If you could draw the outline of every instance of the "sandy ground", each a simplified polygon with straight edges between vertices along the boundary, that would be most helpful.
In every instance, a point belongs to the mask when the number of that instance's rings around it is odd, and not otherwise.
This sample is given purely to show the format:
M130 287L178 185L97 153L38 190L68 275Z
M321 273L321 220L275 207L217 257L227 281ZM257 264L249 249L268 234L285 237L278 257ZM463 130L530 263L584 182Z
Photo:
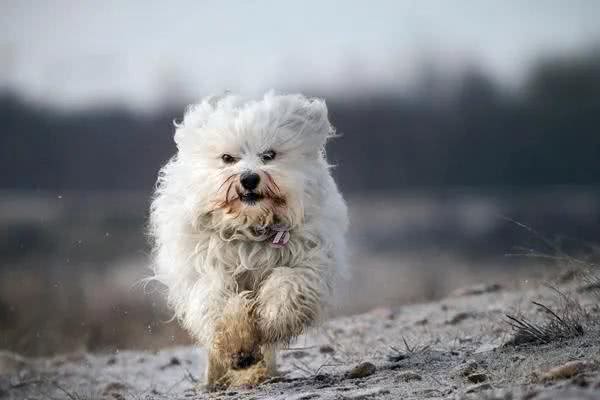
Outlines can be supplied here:
M588 294L576 294L577 298L593 318L585 322L583 335L549 343L514 346L506 345L514 334L504 315L521 313L534 320L543 320L546 316L530 300L538 300L558 310L560 298L554 291L541 285L515 291L492 285L467 288L439 301L396 308L378 308L363 314L330 320L317 330L301 338L289 349L281 352L278 359L281 376L255 388L237 388L209 394L197 388L205 360L203 350L185 347L172 348L157 353L124 351L113 354L96 354L78 353L43 359L26 359L11 353L0 353L0 399L263 399L459 399L463 398L508 399L600 399L600 351L599 320L598 298ZM575 292L574 283L562 285L561 290ZM577 360L561 370L548 373L551 369Z

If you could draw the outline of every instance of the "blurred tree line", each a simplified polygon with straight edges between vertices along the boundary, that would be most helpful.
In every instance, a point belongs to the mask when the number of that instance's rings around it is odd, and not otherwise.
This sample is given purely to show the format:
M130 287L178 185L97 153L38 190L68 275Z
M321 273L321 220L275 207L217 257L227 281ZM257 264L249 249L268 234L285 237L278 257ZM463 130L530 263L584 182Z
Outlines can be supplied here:
M580 56L544 59L532 67L524 85L518 90L508 91L477 68L465 70L456 82L449 84L434 74L424 79L409 95L381 94L345 99L328 99L331 117L342 138L331 143L329 148L330 160L339 167L334 170L343 190L350 192L370 190L397 190L405 187L458 185L527 186L554 184L600 184L600 54L593 51ZM0 96L0 188L66 190L113 190L130 189L150 191L155 181L157 170L174 152L172 120L181 116L182 104L150 114L135 113L115 107L71 113L60 112L24 103L8 92Z

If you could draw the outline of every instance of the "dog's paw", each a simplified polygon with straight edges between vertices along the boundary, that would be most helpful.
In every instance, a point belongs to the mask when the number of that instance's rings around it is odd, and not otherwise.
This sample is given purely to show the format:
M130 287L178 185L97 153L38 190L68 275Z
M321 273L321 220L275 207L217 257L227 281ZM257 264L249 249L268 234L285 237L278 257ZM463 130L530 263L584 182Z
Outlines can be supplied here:
M262 360L262 354L256 352L256 351L249 353L241 351L243 352L234 353L231 357L231 368L235 370L245 369L253 365Z
M261 348L261 335L256 321L250 309L243 303L238 303L236 307L227 309L220 321L217 323L214 337L212 347L213 352L222 365L229 369L233 369L237 370L249 368L263 359Z
M234 338L230 335L228 335L229 340L225 343L221 342L215 349L219 359L223 366L229 369L237 370L246 369L253 366L264 359L263 358L260 345L258 341L253 340L249 341L241 340L240 342L240 337Z
M232 369L227 371L226 375L222 378L222 382L226 383L228 387L253 387L262 383L269 377L268 370L263 360L261 360L248 367L243 369Z

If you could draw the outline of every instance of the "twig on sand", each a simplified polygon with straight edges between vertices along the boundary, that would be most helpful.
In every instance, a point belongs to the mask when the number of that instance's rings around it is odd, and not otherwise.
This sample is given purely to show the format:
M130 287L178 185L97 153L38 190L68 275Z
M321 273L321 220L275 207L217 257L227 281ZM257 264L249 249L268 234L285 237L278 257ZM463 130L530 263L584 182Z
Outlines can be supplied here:
M345 365L344 363L332 363L329 361L337 361L333 357L329 357L326 361L319 365L316 370L313 371L311 367L306 363L299 360L291 364L296 368L305 373L307 377L311 377L317 376L322 369L329 367L337 367Z
M314 375L318 375L321 370L322 369L328 367L336 367L344 365L345 364L339 363L323 363L317 368L314 374ZM331 361L331 358L330 359Z
M303 372L308 376L310 376L314 374L313 371L311 371L310 367L304 363L302 363L301 361L297 361L291 364L297 369Z
M300 351L313 349L317 347L315 344L314 346L298 347L287 347L280 350L282 351Z
M56 382L54 381L50 381L51 384L55 387L61 391L71 400L80 400L80 398L76 393L72 393L68 391Z
M39 379L32 379L28 380L25 380L14 383L11 383L10 387L13 388L19 388L34 384L39 384L44 382L43 380Z
M184 378L188 380L192 383L195 384L199 382L199 379L194 376L185 366L181 365L182 369L187 373L184 376Z

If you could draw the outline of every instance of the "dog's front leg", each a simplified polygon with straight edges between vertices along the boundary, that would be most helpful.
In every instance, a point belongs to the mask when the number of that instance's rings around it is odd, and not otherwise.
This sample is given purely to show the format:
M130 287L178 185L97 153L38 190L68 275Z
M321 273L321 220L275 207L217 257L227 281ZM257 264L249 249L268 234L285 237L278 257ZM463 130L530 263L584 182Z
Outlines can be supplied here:
M250 296L250 292L233 295L224 307L221 318L216 322L215 330L209 352L209 361L207 373L208 388L220 388L232 386L255 385L261 383L274 373L274 352L267 346L261 346L262 340L255 314L255 301Z
M248 293L236 293L230 290L223 289L223 285L206 286L198 284L192 294L191 301L184 320L187 327L194 332L202 344L206 346L208 354L205 376L206 389L216 389L229 386L238 382L244 384L244 378L231 372L241 370L259 363L263 357L260 344L260 334L253 312L253 306L254 302ZM248 379L249 383L260 380L259 370L253 376Z
M257 303L257 317L263 343L270 345L285 343L298 336L320 316L323 287L323 278L317 269L306 267L291 268L287 267L276 267L262 284L258 294Z
M254 313L254 300L250 298L250 292L244 292L233 296L229 298L222 312L222 316L217 320L211 348L211 350L226 368L236 370L245 369L253 365L262 360L262 355L260 347L261 339L260 334Z

